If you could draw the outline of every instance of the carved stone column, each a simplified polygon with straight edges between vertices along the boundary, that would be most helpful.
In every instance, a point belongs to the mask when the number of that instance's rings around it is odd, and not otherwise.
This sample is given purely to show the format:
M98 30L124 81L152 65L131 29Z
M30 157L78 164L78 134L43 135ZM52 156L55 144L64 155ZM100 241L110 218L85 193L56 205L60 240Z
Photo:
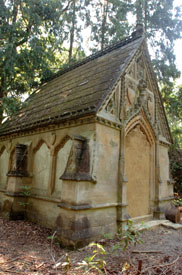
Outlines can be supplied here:
M72 139L73 143L68 160L66 168L63 174L60 178L63 182L62 183L62 199L58 206L60 207L60 214L57 219L57 228L58 236L62 244L68 246L77 247L87 243L93 236L93 232L91 235L91 226L90 221L86 213L91 207L88 200L89 189L93 186L94 182L93 178L90 174L90 158L89 147L87 141L84 137L80 136L74 136Z
M124 126L121 131L121 135L120 140L121 140L120 157L119 163L118 188L118 199L117 218L118 226L120 226L128 221L129 217L127 209L127 183L128 181L125 174L125 135Z
M156 169L155 186L155 203L154 218L158 219L162 219L166 217L164 217L164 212L160 206L161 191L161 187L162 183L160 176L160 170L159 153L159 138L158 136L156 143L156 159L155 164L156 162L155 171Z
M117 222L119 227L123 225L128 221L129 217L127 209L127 183L128 181L125 174L125 127L126 111L125 92L125 88L123 84L122 87L123 91L121 91L121 97L122 95L120 110L120 119L122 122L122 127L120 131L120 153L118 169L118 198L117 217ZM123 77L122 81L124 85L125 81Z
M157 173L156 178L156 197L155 206L156 204L155 213L155 217L159 219L165 219L165 213L167 209L171 207L170 202L174 199L173 190L173 185L170 179L169 167L168 167L166 163L166 173L168 174L168 178L164 178L164 172L161 168L160 165L162 153L162 148L165 148L166 152L168 152L169 145L170 145L163 137L159 135L157 142L156 148L157 152L156 169ZM166 191L167 188L167 193Z

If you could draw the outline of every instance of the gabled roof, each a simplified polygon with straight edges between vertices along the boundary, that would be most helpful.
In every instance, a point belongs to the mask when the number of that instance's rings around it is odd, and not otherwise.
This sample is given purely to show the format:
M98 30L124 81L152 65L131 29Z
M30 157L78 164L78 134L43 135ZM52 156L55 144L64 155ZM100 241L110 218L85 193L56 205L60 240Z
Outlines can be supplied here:
M42 86L39 90L29 97L26 107L21 110L17 115L3 124L0 128L0 136L18 132L52 124L60 123L62 121L96 113L99 107L103 102L107 95L112 89L116 81L124 70L143 41L143 37L140 35L133 35L106 49L88 57L82 61L74 65L67 69L61 71L51 80Z

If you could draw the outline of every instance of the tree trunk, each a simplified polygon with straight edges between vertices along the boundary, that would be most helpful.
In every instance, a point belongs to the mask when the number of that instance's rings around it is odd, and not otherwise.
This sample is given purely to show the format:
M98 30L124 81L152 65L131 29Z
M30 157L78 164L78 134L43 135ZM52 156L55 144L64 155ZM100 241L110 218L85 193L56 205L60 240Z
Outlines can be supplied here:
M4 78L3 76L1 80L0 93L0 125L2 123L3 117L3 104L2 100L4 96L4 90L3 92L4 82Z
M148 18L147 17L147 13L148 5L147 0L144 0L144 26L146 34L147 32L147 22Z
M136 0L136 11L137 23L139 23L139 24L143 23L143 0Z
M20 3L20 1L18 0L14 0L13 15L13 19L12 23L15 24L17 19L18 11L18 7Z
M75 6L75 0L73 0L73 7L72 20L72 24L70 34L70 40L69 55L69 63L71 62L73 49L74 38L75 30L75 13L76 15Z
M106 24L107 20L108 8L108 0L104 0L103 9L102 20L101 35L101 50L103 50L105 45L105 38Z

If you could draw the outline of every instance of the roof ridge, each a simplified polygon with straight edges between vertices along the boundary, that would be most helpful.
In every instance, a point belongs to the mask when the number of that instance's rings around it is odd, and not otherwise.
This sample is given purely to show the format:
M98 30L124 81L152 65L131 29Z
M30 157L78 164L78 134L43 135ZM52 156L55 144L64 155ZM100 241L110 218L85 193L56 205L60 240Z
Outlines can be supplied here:
M142 37L142 33L141 35L135 35L135 33L132 33L132 34L126 37L121 40L110 45L105 47L104 49L96 52L75 63L70 65L68 64L66 64L67 66L51 76L46 79L45 79L44 83L54 79L76 68L89 62L90 61L102 56L112 51L130 43ZM42 82L41 86L43 84Z

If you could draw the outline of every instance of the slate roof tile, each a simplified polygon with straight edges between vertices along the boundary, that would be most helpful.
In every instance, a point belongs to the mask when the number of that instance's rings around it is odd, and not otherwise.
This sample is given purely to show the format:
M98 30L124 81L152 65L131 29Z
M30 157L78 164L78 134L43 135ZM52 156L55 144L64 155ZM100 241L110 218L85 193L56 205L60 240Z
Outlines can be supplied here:
M130 37L93 55L65 70L61 71L52 79L45 84L41 86L39 90L29 97L27 104L19 113L10 120L1 125L0 130L0 136L46 125L50 123L57 123L64 119L70 119L95 113L104 100L106 96L110 91L118 78L124 70L129 61L140 45L143 39L142 37Z

